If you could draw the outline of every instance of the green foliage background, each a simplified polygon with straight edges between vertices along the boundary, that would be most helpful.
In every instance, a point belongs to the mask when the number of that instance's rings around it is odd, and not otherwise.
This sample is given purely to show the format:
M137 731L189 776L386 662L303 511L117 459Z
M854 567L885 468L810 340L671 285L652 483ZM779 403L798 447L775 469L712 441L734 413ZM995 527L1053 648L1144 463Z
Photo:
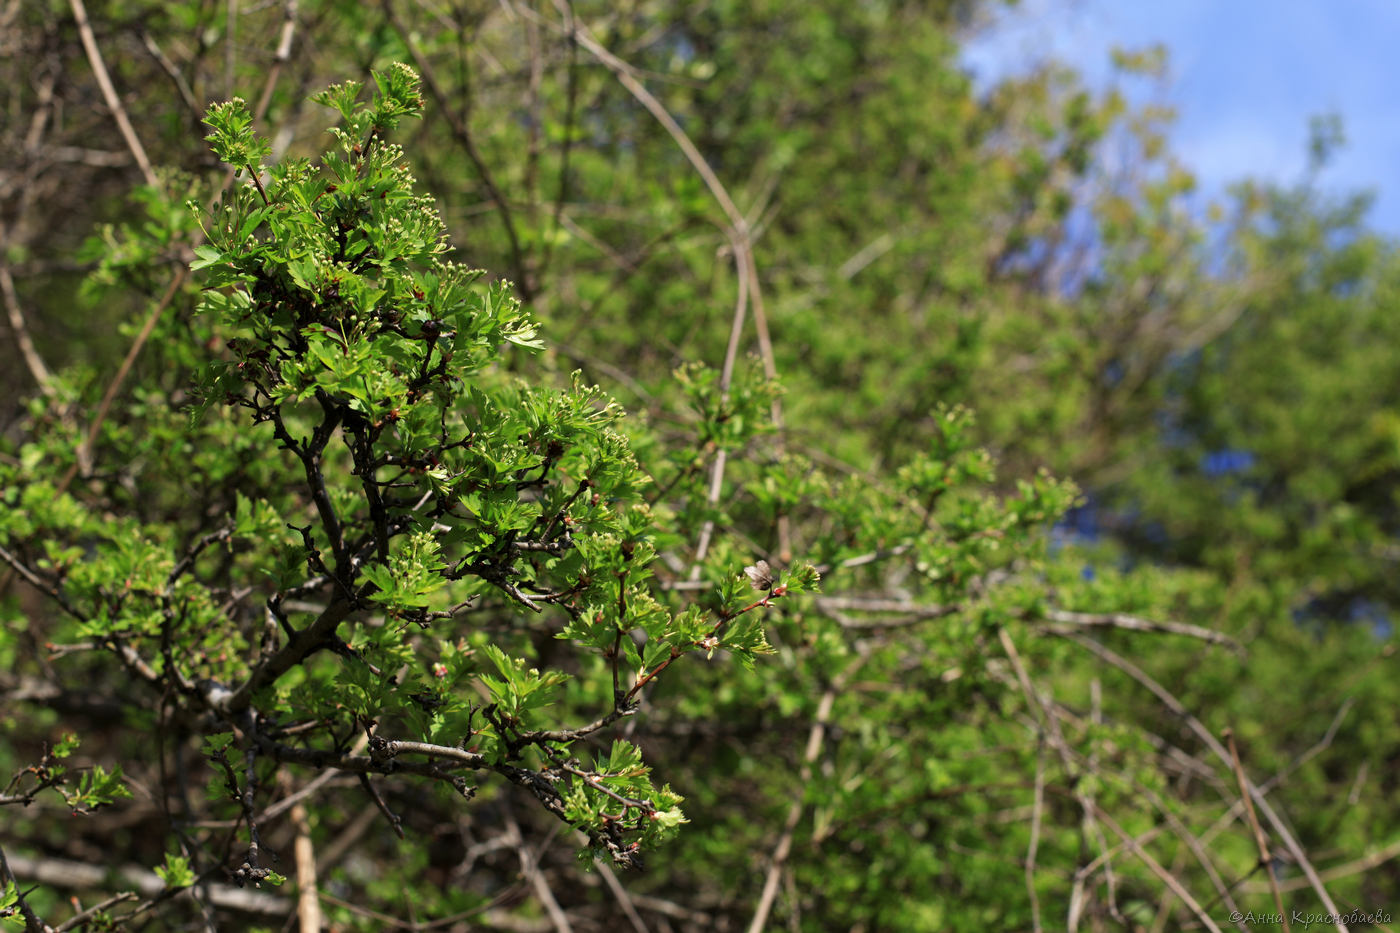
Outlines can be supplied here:
M32 913L57 926L159 866L161 886L82 921L135 929L280 929L297 912L296 838L310 840L326 929L1084 929L1269 928L1233 914L1306 913L1388 911L1400 887L1394 634L1400 459L1394 245L1366 228L1365 203L1247 183L1205 213L1162 135L1170 114L1130 105L1127 89L1161 72L1160 53L1119 54L1120 90L1092 93L1068 69L1046 68L977 95L956 62L960 40L1001 8L972 2L194 4L121 0L88 11L98 51L155 173L146 185L100 89L73 4L53 0L5 14L4 289L52 373L37 392L33 368L6 342L0 533L8 574L3 595L0 843ZM390 523L364 479L371 449L398 459L403 487L440 505L430 519ZM312 630L317 650L264 678L258 664ZM333 547L316 481L368 557ZM354 746L372 731L381 741L433 743L459 757ZM754 590L742 571L768 561L784 591ZM255 880L265 898L233 904L215 893ZM1275 815L1245 812L1241 772ZM115 873L101 883L71 881L77 862ZM262 857L249 859L248 813L257 813ZM358 589L337 617L334 576Z

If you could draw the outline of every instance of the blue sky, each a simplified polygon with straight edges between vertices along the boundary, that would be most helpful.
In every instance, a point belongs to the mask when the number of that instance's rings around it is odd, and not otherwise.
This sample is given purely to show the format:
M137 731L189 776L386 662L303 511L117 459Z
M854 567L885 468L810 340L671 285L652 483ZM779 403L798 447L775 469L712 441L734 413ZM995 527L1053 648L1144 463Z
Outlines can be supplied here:
M1170 138L1173 152L1196 173L1205 196L1218 195L1228 183L1248 176L1287 184L1301 181L1306 169L1309 117L1330 113L1341 115L1347 141L1317 180L1324 190L1341 194L1370 189L1378 199L1370 217L1374 228L1400 236L1400 3L1395 0L1023 0L968 45L963 58L982 84L1050 57L1072 64L1097 88L1111 80L1109 52L1115 45L1136 50L1160 41L1171 55L1167 82L1152 98L1175 106L1179 117Z

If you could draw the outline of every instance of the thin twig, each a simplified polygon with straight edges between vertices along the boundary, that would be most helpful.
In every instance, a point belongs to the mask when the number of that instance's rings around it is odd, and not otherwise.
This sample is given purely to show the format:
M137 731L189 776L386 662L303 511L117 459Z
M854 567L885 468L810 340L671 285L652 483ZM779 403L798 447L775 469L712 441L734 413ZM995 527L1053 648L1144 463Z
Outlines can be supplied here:
M777 372L771 340L763 307L756 263L753 256L753 234L751 226L723 184L693 142L661 102L641 83L634 68L604 47L584 24L569 15L566 28L544 20L526 6L514 4L521 15L562 30L573 41L597 58L664 128L699 175L725 215L731 248L733 252L739 293L719 385L721 401L727 396L748 307L752 304L760 351L767 379L776 379ZM717 452L711 473L707 504L713 509L718 502L727 456L723 448ZM707 519L702 528L690 579L697 579L714 531L714 519ZM778 525L780 558L785 562L791 559L789 524L786 515L779 517ZM781 403L775 398L772 404L772 417L775 428L782 429Z
M1036 865L1044 805L1045 771L1045 737L1042 731L1037 747L1030 834L1028 843L1024 873L1027 890L1032 912L1032 926L1034 933L1039 933L1043 929L1040 904L1035 884Z
M405 832L402 826L402 818L392 811L369 779L368 774L362 773L358 775L362 787L374 802L377 808L383 815L399 839L405 839Z
M65 476L59 487L60 492L65 491L81 464L90 464L97 437L111 406L141 351L154 329L158 320L175 297L188 274L188 268L182 264L177 270L164 294L152 309L118 370L106 390L80 449L77 461ZM76 4L82 0L72 0Z
M1044 610L1044 617L1049 620L1082 628L1109 627L1136 631L1159 632L1186 636L1199 639L1210 643L1228 646L1239 656L1244 656L1246 650L1237 640L1223 633L1186 623L1150 620L1123 613L1085 613L1052 608ZM1066 633L1048 626L1047 631L1059 635Z
M150 32L142 29L142 40L147 50L169 77L174 84L182 100L196 120L201 119L204 114L203 109L196 100L193 91L174 63L162 50Z
M532 853L525 841L511 809L507 806L504 811L507 829L510 837L514 842L521 865L521 870L534 889L535 893L557 933L572 933L572 925L551 890L538 864L539 853Z
M760 278L756 264L751 227L745 226L745 243L742 258L747 267L747 275L750 285L751 301L759 352L766 378L771 381L777 380L778 374L773 346L767 320ZM790 517L783 511L777 515L777 530L780 560L785 564L792 561ZM782 454L785 448L781 397L775 393L770 404L770 418L777 435L778 454Z
M274 58L255 111L259 119L266 114L281 70L290 57L297 23L298 0L286 0L284 8L284 20Z
M146 152L134 130L113 84L95 39L83 0L69 0L86 54L104 98L132 155L141 171L146 184L154 188L159 187L159 183Z
M1036 691L1017 649L1005 627L998 627L998 639L1012 665L1017 681L1034 716L1042 737L1048 738L1060 758L1066 773L1072 780L1075 775L1072 751L1060 727L1059 718L1055 715L1053 700L1048 701ZM1094 817L1098 807L1077 781L1072 781L1074 798L1079 802L1083 816L1082 831L1094 837L1102 851L1109 847ZM1112 860L1105 860L1104 869L1109 888L1109 909L1116 917L1118 913L1116 898L1116 882L1112 873Z
M1196 858L1216 889L1218 898L1232 910L1238 912L1238 907L1231 895L1228 887L1211 861L1204 843L1190 832L1163 798L1153 789L1130 775L1126 775L1135 791L1148 799L1166 823ZM1050 708L1053 714L1071 724L1077 724L1077 720L1069 711L1059 704L1053 704ZM1097 752L1086 757L1086 763L1093 773L1097 773ZM1091 697L1094 686L1098 683L1097 678L1091 682ZM1096 725L1103 725L1100 717L1094 720ZM1139 836L1139 842L1146 842L1145 838ZM1243 930L1243 924L1237 922L1237 926ZM1098 700L1093 700L1096 710Z
M16 573L32 586L50 598L72 617L85 622L87 617L68 601L56 584L47 582L18 558L0 545L0 558L10 569L9 573ZM6 574L6 583L10 575Z
M552 222L551 234L545 241L544 253L538 266L542 276L551 262L557 233L563 221L563 207L569 193L569 172L577 110L578 80L577 44L575 40L574 12L570 0L554 0L554 5L564 19L564 27L568 36L568 61L566 67L566 108L563 122L557 190L551 216Z
M69 930L77 929L85 924L97 914L105 911L121 903L136 899L137 895L133 892L121 892L75 915L54 928L54 933L64 933Z
M412 32L399 16L392 0L383 0L382 7L389 21L407 48L449 128L471 163L496 210L509 241L513 274L522 302L527 305L532 301L534 293L533 283L530 279L525 255L507 200L497 185L468 127L451 105L434 69L414 40Z
M781 836L772 856L758 905L748 928L748 933L759 933L763 930L775 899L782 870L790 853L793 838L803 811L803 798L806 786L811 778L811 766L819 752L836 695L836 689L834 685L824 693L819 702L816 716L810 729L798 783L804 792L797 794L790 808Z
M747 933L762 933L776 897L779 881L791 849L793 839L804 808L806 790L812 778L814 763L821 750L837 695L866 659L866 654L862 653L836 677L820 699L809 733L798 778L798 786L787 816L782 834L772 856L758 904Z
M1290 933L1291 927L1285 912L1274 864L1274 858L1269 849L1268 841L1260 824L1249 792L1248 781L1241 762L1232 729L1226 729L1223 734L1230 753L1230 763L1238 782L1240 793L1245 805L1245 810L1258 852L1259 863L1266 871L1274 897L1276 911L1281 920L1284 933Z
M86 472L90 467L92 453L98 433L111 405L162 314L174 299L188 274L188 266L181 264L159 302L153 307L117 372L108 386L84 442L80 447L77 462L60 482L59 492L66 490L80 467ZM261 95L258 108L253 115L254 122L260 121L271 98L272 89L280 75L280 58L269 73ZM285 49L289 51L295 19L295 0L289 0L287 20L284 24L277 53L281 57ZM145 161L144 151L132 150L138 162L145 165L148 183L156 187L157 181ZM234 174L229 172L215 200L232 184ZM203 235L197 231L192 237L191 248L200 244ZM76 11L82 10L82 0L70 0ZM89 51L90 57L97 55L95 41ZM117 110L119 123L125 120L124 111ZM92 32L89 27L85 33L85 45ZM84 10L79 27L86 23L86 14ZM94 64L95 71L102 63L98 56ZM140 145L133 135L128 142Z
M639 915L634 905L631 897L616 876L610 865L600 859L595 858L593 862L594 867L603 879L637 933L651 933Z
M727 399L748 303L748 283L747 266L739 277L735 309L719 383L720 402L721 407ZM717 450L712 466L707 495L707 505L711 511L717 506L720 498L728 452L723 446ZM707 517L701 529L689 577L692 581L700 578L702 568L716 525L714 517Z
M1323 881L1333 881L1370 870L1400 855L1400 837L1387 845L1352 861L1326 869L1318 874ZM1278 883L1279 890L1289 892L1307 888L1309 883L1307 878L1292 878ZM1266 888L1272 888L1272 884L1265 882L1248 882L1241 886L1246 892L1255 893L1261 892Z
M1213 933L1223 933L1219 927L1190 893L1171 872L1167 870L1114 820L1107 812L1096 806L1097 817L1123 840L1129 850L1135 854L1184 903L1191 909L1200 923Z
M8 263L0 259L0 292L3 296L9 323L22 357L26 366L41 392L46 396L52 397L55 391L52 385L52 376L34 346L23 314ZM0 234L0 247L6 238Z
M1299 768L1331 745L1342 722L1355 702L1353 697L1347 697L1344 701L1322 737L1271 778L1259 785L1259 790L1266 794L1278 786Z
M1166 707L1182 719L1191 731L1224 763L1229 764L1229 753L1206 727L1188 711L1177 697L1129 661L1094 640L1082 636L1070 635L1072 640L1122 671L1153 693ZM1305 852L1258 787L1246 781L1248 794L1268 821L1304 874L1340 933L1347 933L1347 928L1337 907Z

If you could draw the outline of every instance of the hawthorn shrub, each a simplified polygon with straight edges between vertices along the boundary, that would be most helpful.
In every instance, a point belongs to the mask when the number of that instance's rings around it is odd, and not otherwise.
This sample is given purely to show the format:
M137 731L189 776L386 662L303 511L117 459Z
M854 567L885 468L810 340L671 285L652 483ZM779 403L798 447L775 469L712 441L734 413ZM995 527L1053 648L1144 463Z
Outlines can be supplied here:
M239 175L207 212L192 198L196 313L163 332L160 351L178 380L137 390L135 403L107 421L85 467L72 410L77 374L52 401L35 400L23 445L1 467L0 558L51 607L41 611L44 660L28 660L48 689L109 710L105 729L90 734L79 724L17 775L0 804L59 798L74 814L130 805L133 771L164 825L140 845L168 888L123 916L172 908L171 892L212 882L282 883L262 830L288 781L309 789L341 774L400 837L509 784L579 834L581 856L630 868L685 822L681 795L654 776L638 745L620 735L654 690L689 667L712 665L721 683L775 650L765 630L775 610L814 588L823 568L879 568L892 558L953 599L981 574L1039 549L1040 531L1072 500L1071 488L1045 479L1005 502L978 489L992 479L989 458L967 445L965 412L943 411L938 444L903 473L899 490L829 482L768 444L768 407L777 387L689 367L677 374L693 404L690 443L669 445L592 386L521 379L504 361L544 346L508 286L454 261L432 199L419 194L392 131L421 108L417 75L400 65L378 73L367 103L358 83L337 84L314 99L339 114L334 147L319 159L272 163L241 99L213 106L207 116L212 151ZM811 562L773 567L748 535L759 524L791 517ZM114 231L100 278L112 283L152 258L139 247L150 226ZM820 645L818 664L853 653L834 627L791 614L784 638ZM23 901L11 884L5 910L34 922L55 903L41 892ZM734 509L708 495L717 457L728 452ZM694 720L723 720L691 695L683 712ZM190 225L166 213L172 233L154 239L172 243ZM42 815L27 824L36 839L56 830ZM66 765L79 745L93 757L78 769Z
M1076 498L1074 487L1017 465L1038 449L1077 463L1079 407L1091 383L1061 393L1063 359L1080 359L1098 306L1141 291L1135 279L1106 281L1072 305L1010 277L1020 230L1044 230L1068 176L1025 148L1026 172L984 152L988 119L1035 139L1059 125L1075 174L1117 107L1061 121L1058 98L1033 80L980 110L952 66L945 25L925 13L830 4L775 18L762 5L716 8L715 21L661 9L617 22L616 44L695 30L695 67L719 62L714 81L675 85L665 99L685 127L744 126L701 147L762 174L768 149L782 155L783 207L763 235L764 265L744 271L739 228L710 230L713 206L668 129L583 57L587 28L523 44L492 12L472 55L511 63L499 84L423 70L441 112L419 125L419 79L402 65L324 92L305 113L285 101L282 130L333 114L333 148L315 160L275 157L240 100L208 110L209 144L230 173L223 187L176 136L198 140L179 119L161 121L170 164L83 248L85 306L140 312L117 336L145 350L125 389L76 364L54 374L0 443L0 608L0 733L2 918L29 928L264 929L457 929L749 928L852 929L1223 927L1231 910L1273 911L1279 894L1354 909L1385 884L1353 868L1387 852L1385 775L1396 690L1369 631L1321 642L1294 621L1292 580L1133 564L1133 548L1049 530ZM447 59L457 38L338 1L302 23L334 60ZM762 361L738 359L746 309L768 288L775 340ZM629 411L557 364L564 357L623 386L646 412ZM208 35L223 16L167 4L174 32ZM1325 842L1340 893L1332 902L1305 853ZM459 94L495 132L477 142L448 105ZM409 172L436 179L462 250ZM933 126L938 144L906 173L907 141ZM770 125L745 86L793 105ZM938 401L967 395L989 411L985 425ZM884 56L892 84L872 96L868 56ZM989 437L1012 459L1005 477L977 441ZM1181 517L1189 508L1161 481L1162 508ZM1005 204L1003 182L1045 206ZM1155 439L1157 420L1118 414ZM271 74L261 103L286 97ZM520 92L545 116L520 118Z

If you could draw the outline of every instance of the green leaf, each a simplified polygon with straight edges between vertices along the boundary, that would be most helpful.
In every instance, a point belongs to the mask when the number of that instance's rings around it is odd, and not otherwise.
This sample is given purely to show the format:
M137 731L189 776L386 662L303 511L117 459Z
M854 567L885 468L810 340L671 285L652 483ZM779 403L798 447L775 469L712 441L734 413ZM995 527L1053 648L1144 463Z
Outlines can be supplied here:
M206 244L195 247L196 260L191 263L190 267L192 271L197 271L223 261L224 253L216 247Z
M154 867L154 872L165 884L168 889L176 890L188 887L194 884L196 877L190 867L187 857L166 853L164 865Z

